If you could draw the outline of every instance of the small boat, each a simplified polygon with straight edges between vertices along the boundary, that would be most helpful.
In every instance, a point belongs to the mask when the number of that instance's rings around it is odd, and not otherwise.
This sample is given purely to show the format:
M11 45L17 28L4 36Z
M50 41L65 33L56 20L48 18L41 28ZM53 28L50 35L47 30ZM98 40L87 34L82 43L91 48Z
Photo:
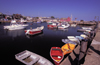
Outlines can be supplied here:
M94 30L90 27L82 27L82 29L89 30Z
M78 43L76 44L80 44L79 38L78 40L76 37L72 36L67 36L68 39L72 41Z
M26 28L24 26L17 23L16 24L16 20L12 20L9 26L4 26L4 29L13 30L17 30Z
M24 26L20 26L16 24L16 25L4 26L4 29L13 30L17 30L26 28Z
M58 29L64 29L69 27L70 26L67 22L67 24L63 24L59 26L58 25Z
M85 34L88 36L89 36L91 32L82 32Z
M71 53L75 48L76 44L73 44L69 42L67 43L61 47L61 51L62 50L64 55Z
M76 45L78 44L68 39L62 39L62 42L66 44L69 43Z
M89 32L90 34L91 30L87 29L79 29L76 31L83 32Z
M81 36L80 36L74 36L81 41L85 38Z
M57 28L57 24L55 23L50 23L46 26L49 28Z
M52 63L47 59L35 53L31 52L27 50L26 50L24 51L23 51L15 55L15 58L19 61L27 65L53 65L53 63Z
M72 23L71 26L72 27L76 27L78 25L76 23Z
M88 37L87 35L83 34L79 35L85 39L89 38Z
M34 29L29 29L25 30L25 34L31 35L35 35L36 34L41 33L44 28L44 26L40 26L42 27L38 27Z
M64 56L62 51L60 47L51 47L50 54L50 55L53 60L55 64L55 65L59 65L62 60L63 60Z

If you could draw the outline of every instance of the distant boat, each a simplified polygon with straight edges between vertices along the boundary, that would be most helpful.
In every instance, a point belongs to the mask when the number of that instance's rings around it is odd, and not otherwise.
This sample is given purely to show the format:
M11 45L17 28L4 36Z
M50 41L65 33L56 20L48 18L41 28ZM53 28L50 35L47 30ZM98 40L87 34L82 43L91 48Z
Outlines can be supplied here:
M62 24L58 26L58 29L65 29L69 27L70 26L67 22L67 24Z
M35 35L36 34L41 33L44 28L44 26L40 26L42 27L38 27L34 29L29 29L25 30L25 34L31 35Z
M17 24L15 20L12 20L10 25L8 26L4 26L4 29L13 30L17 30L26 28L23 26L18 24L18 22Z
M27 23L27 21L21 18L20 22L23 23Z
M53 65L53 63L52 63L47 59L35 53L31 52L27 50L26 50L24 51L23 51L15 55L15 58L21 62L27 65Z
M53 60L55 64L55 65L59 65L62 60L63 60L64 56L62 51L60 47L51 47L50 54L50 55Z
M72 23L71 26L72 27L76 27L78 25L76 23Z
M94 30L90 27L82 27L82 29L89 30Z
M47 25L48 28L57 28L57 24L52 22L49 22Z
M81 36L80 36L74 36L81 41L85 38Z

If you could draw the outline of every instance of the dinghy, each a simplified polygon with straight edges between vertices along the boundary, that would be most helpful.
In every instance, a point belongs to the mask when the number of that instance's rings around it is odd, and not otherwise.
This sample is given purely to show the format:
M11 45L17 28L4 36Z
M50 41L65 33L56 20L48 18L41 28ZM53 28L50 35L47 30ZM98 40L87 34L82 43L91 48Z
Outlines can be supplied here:
M78 43L76 44L80 44L79 38L78 40L76 37L72 36L67 36L68 39L72 41Z
M13 30L17 30L26 28L23 26L18 24L18 22L17 24L15 20L12 20L9 26L4 26L4 29Z
M53 64L47 59L35 53L31 52L27 50L26 50L24 51L23 51L15 55L15 58L19 61L27 65L55 65Z
M85 39L89 38L88 37L87 35L83 34L79 35Z
M64 56L62 51L60 47L51 47L50 54L50 55L53 60L55 64L55 65L59 65L62 60L63 60Z
M64 45L61 47L61 51L62 50L64 55L71 53L75 48L76 44L68 43Z
M78 39L80 40L78 41L82 41L84 38L85 37L79 36L74 36Z
M82 29L89 30L94 30L90 27L82 27Z

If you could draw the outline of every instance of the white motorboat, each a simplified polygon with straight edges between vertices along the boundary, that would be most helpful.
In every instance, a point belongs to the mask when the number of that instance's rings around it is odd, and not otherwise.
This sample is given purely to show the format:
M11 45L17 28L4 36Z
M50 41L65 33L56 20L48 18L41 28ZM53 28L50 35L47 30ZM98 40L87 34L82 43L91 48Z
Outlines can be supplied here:
M71 25L67 23L68 24L63 24L58 26L58 29L64 29L69 27Z
M22 25L21 24L17 24L15 20L12 20L10 25L8 26L4 26L4 29L13 30L17 30L26 28Z
M24 51L23 51L15 55L15 58L21 62L27 65L55 65L52 63L47 59L37 54L27 50L26 50Z

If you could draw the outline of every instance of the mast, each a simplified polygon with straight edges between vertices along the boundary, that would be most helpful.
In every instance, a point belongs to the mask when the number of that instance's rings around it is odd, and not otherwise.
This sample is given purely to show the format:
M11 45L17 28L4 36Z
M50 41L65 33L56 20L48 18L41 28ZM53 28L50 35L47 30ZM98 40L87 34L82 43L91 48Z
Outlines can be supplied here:
M72 21L72 13L71 15L71 23Z

